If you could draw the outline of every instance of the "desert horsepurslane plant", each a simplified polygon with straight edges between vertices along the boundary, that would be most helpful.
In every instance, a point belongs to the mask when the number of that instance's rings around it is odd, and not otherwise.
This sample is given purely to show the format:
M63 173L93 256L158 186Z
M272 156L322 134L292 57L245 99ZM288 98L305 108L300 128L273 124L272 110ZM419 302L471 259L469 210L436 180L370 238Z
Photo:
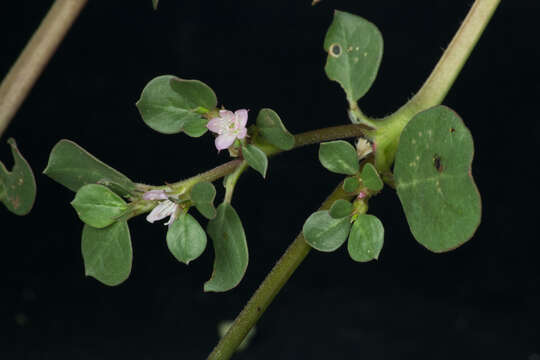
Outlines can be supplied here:
M416 95L396 112L382 119L369 118L358 108L358 102L368 91L376 78L383 52L382 36L374 24L356 15L337 11L322 46L328 55L325 70L328 77L342 87L346 96L349 123L294 135L289 132L277 112L271 109L227 109L219 107L216 95L209 86L198 80L189 80L170 75L158 76L146 85L137 104L142 120L152 129L164 134L184 133L195 139L208 133L214 136L216 152L227 150L233 159L217 167L184 180L162 185L149 185L136 182L101 161L72 141L60 140L52 150L44 173L76 194L71 204L84 224L82 235L82 252L86 274L109 286L123 283L130 276L133 254L128 220L142 214L154 226L164 226L166 244L177 261L187 264L196 259L206 250L209 235L214 251L214 263L211 277L204 285L204 291L223 292L232 289L242 280L248 266L248 243L240 217L232 205L237 180L250 167L266 178L270 156L307 145L319 144L319 160L323 167L345 177L319 208L305 221L302 231L273 269L209 357L214 360L229 358L281 288L312 248L325 252L334 251L346 243L351 259L358 262L371 261L381 256L384 239L383 222L369 212L369 203L386 185L396 190L412 233L421 245L434 252L445 252L460 246L471 238L481 220L481 201L471 171L474 147L470 133L456 112L441 104L500 1L494 0L477 0L461 27L430 76ZM31 170L10 139L15 162L11 173L0 163L0 200L13 212L20 215L29 212L35 197L35 183ZM221 180L224 187L223 200L215 207L217 191L214 182ZM199 223L200 215L208 221L205 228Z

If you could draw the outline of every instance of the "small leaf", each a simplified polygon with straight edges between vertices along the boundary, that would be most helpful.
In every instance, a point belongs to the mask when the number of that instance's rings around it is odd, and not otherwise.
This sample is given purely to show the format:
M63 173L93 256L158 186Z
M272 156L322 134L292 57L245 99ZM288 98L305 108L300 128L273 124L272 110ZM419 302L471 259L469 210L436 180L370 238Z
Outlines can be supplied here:
M194 138L200 137L205 134L208 130L206 126L208 122L208 119L203 118L200 118L196 119L191 119L187 121L186 122L183 129L186 134L191 137L196 137Z
M103 228L108 226L113 223L127 210L128 206L124 200L105 186L96 184L87 184L78 190L74 199L71 204L75 209L79 217L84 223L96 228Z
M367 92L375 80L382 57L383 49L383 41L382 36L376 26L370 22L358 16L344 12L336 11L331 25L324 40L324 48L328 55L325 71L330 79L338 82L344 90L349 102L355 102Z
M360 214L354 223L353 223L348 242L348 252L353 260L359 262L367 262L378 258L383 245L384 237L384 229L382 224L378 218L372 215Z
M174 134L182 131L185 125L190 124L190 131L193 137L202 130L200 127L202 117L200 113L200 108L209 109L214 109L217 104L217 99L212 89L202 82L197 80L189 80L181 79L171 75L162 75L151 80L145 87L142 92L141 97L136 105L144 121L148 126L157 131L166 134Z
M36 197L36 182L31 167L21 154L17 147L15 140L11 138L7 141L11 148L12 155L14 160L14 164L11 172L7 170L3 163L0 161L0 202L4 203L8 210L13 213L20 216L28 214L32 208Z
M348 201L343 199L337 199L332 205L329 211L329 215L334 219L338 219L350 216L353 209L353 205Z
M320 251L327 252L331 252L336 250L346 241L351 225L348 217L337 219L331 217L328 211L317 211L310 216L306 221L303 227L303 233L307 243L314 248Z
M363 168L360 176L364 185L370 190L375 191L381 191L384 185L374 165L370 163L366 163Z
M208 182L200 182L193 186L191 190L191 199L197 209L202 215L208 219L213 219L216 215L216 210L213 203L216 195L216 190L212 183Z
M264 177L265 179L268 165L268 160L266 154L261 150L257 147L253 145L247 145L242 147L242 154L245 160L247 161L248 165L257 171Z
M222 203L217 210L217 216L208 223L207 231L212 240L215 252L214 267L211 279L204 284L204 291L224 292L237 286L243 277L247 268L248 262L248 251L246 239L243 227L241 221L233 207L227 203Z
M178 261L185 263L187 265L193 260L199 257L205 250L207 243L207 237L205 232L195 218L186 213L178 217L169 227L166 238L167 244L170 251Z
M342 140L338 140L336 141L326 142L320 144L319 153L319 159L322 165L328 170L339 174L352 175L356 174L359 170L359 165L356 151L350 143Z
M47 166L43 173L64 186L75 192L85 185L90 184L100 183L104 185L114 184L114 191L123 196L134 191L135 185L129 178L104 163L73 142L65 139L59 141L52 149Z
M356 191L360 184L357 178L355 177L349 177L344 180L343 187L344 191L348 193L352 193Z
M262 137L269 143L282 150L291 150L294 146L295 140L293 135L286 129L277 113L271 109L265 108L260 111L256 120L256 124L261 133Z
M156 10L157 10L158 6L158 4L159 0L152 0L153 9Z
M475 232L481 220L481 202L480 195L471 174L471 166L474 150L473 140L469 131L459 116L452 110L444 106L437 106L418 114L407 124L402 133L396 154L394 170L397 191L412 233L417 241L430 250L436 252L444 252L454 249L469 240Z
M110 286L114 286L120 284L128 278L131 271L132 263L132 253L131 240L128 226L126 221L120 221L102 229L97 229L88 225L84 226L82 234L82 252L85 268L85 275L93 277L104 284Z

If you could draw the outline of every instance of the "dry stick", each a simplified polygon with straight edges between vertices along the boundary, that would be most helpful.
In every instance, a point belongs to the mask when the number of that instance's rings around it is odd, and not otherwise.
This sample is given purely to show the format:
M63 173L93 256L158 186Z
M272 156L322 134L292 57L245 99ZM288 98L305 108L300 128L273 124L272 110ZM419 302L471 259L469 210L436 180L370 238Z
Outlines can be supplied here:
M2 135L11 120L24 100L74 21L88 0L56 0L38 28L5 78L0 86L0 136Z

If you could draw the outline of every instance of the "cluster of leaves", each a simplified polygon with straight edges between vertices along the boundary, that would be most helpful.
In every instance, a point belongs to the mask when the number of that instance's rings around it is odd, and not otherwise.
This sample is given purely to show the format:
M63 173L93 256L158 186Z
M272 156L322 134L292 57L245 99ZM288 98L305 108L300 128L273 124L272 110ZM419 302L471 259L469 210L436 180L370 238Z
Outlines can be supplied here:
M445 106L437 106L415 115L401 133L395 158L394 177L393 181L412 232L417 241L433 252L442 252L454 249L472 237L480 221L481 203L479 194L471 174L471 166L474 148L471 135L457 114ZM383 183L378 172L386 169L375 169L376 158L384 153L385 149L378 149L360 168L355 148L345 141L336 141L321 144L319 154L320 163L330 171L351 176L343 182L344 191L354 194L361 194L352 203L346 200L337 200L329 210L315 212L305 222L303 230L306 241L314 248L321 251L334 251L348 239L348 250L352 259L358 261L369 261L378 257L383 245L384 230L381 221L374 216L362 214L367 210L367 200L382 189ZM338 82L345 92L349 107L350 120L354 123L365 122L375 128L368 137L372 141L377 138L377 121L368 121L359 110L356 102L369 90L377 74L382 55L383 41L379 31L373 24L358 16L337 11L324 41L324 47L328 54L325 70L329 78Z
M322 143L319 150L319 160L327 170L347 176L341 185L346 199L335 200L330 209L315 212L306 221L303 228L305 240L315 249L326 252L337 250L348 238L348 251L353 261L364 262L378 258L384 242L384 227L377 217L367 214L369 199L381 191L385 181L396 189L412 232L416 239L429 250L436 252L448 251L462 244L472 236L480 220L480 198L471 174L473 151L472 137L458 115L446 107L438 106L419 113L410 120L401 133L395 157L394 174L388 174L377 159L389 153L375 142L388 127L377 127L382 121L371 121L360 112L357 102L371 87L379 68L383 47L382 36L374 25L360 17L337 11L323 44L328 56L325 70L329 78L338 82L345 91L351 122L368 124L371 128L363 142L370 145L369 152L355 148L348 142L341 140ZM230 202L236 179L248 165L266 177L269 154L292 149L296 139L287 130L277 113L270 109L262 109L256 118L256 124L249 128L249 137L236 140L229 149L231 156L240 158L240 164L225 180L225 200L216 208L214 204L217 191L212 182L197 176L178 183L162 186L152 186L134 183L127 177L99 160L71 141L61 140L52 150L45 174L76 193L72 205L85 225L82 234L82 250L86 273L107 285L116 285L126 280L130 273L133 255L128 220L163 205L164 200L174 208L166 236L166 245L177 260L186 264L201 256L207 245L207 234L211 238L215 254L212 278L204 284L204 291L226 291L236 286L244 275L248 262L248 248L245 234L240 218ZM144 88L137 106L144 122L151 128L163 134L184 133L191 137L200 137L207 132L209 120L218 117L217 97L210 87L200 81L181 79L171 75L163 75L151 80ZM0 198L11 210L17 203L19 213L28 210L32 189L24 189L24 196L14 197L17 186L30 186L34 180L12 142L15 164L12 175L0 166ZM193 207L208 221L206 231L189 211ZM144 195L151 191L161 191L166 198L150 199Z
M240 218L229 201L225 201L216 208L214 202L217 191L212 183L195 177L173 185L153 186L135 183L126 176L96 158L74 142L62 139L53 148L44 174L76 193L72 205L85 225L82 232L82 251L86 274L110 286L118 285L127 279L131 271L133 255L130 231L127 223L130 218L148 212L164 201L170 201L177 210L173 212L166 236L166 243L171 253L178 261L187 264L200 256L207 247L207 233L212 240L215 256L212 278L204 284L204 291L226 291L236 286L244 275L248 262L248 250L246 238ZM206 133L209 119L217 114L217 99L211 88L197 80L183 80L168 74L151 80L143 90L137 105L143 120L149 127L163 134L175 134L183 132L192 137L199 137ZM256 125L250 129L250 141L237 141L230 152L239 154L243 162L266 177L268 161L265 151L272 152L291 149L294 145L294 138L287 130L276 112L270 109L262 109L257 116ZM188 211L193 207L208 220L206 231ZM145 199L144 194L153 190L168 194L167 200Z

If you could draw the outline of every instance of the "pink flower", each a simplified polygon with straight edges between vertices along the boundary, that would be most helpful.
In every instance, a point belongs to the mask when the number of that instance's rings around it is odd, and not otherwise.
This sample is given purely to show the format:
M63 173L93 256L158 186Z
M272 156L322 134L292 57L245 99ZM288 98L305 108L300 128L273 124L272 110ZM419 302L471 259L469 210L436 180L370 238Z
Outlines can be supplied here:
M152 224L156 221L169 217L169 221L164 224L169 226L176 218L178 214L179 208L178 204L168 199L168 196L164 190L151 190L144 193L142 197L145 200L162 200L154 208L145 219Z
M236 139L242 139L246 137L247 133L246 125L248 117L248 111L245 109L241 109L233 112L226 110L219 110L219 117L213 118L208 122L207 127L210 131L219 134L215 140L215 145L218 151L229 148L233 144Z

